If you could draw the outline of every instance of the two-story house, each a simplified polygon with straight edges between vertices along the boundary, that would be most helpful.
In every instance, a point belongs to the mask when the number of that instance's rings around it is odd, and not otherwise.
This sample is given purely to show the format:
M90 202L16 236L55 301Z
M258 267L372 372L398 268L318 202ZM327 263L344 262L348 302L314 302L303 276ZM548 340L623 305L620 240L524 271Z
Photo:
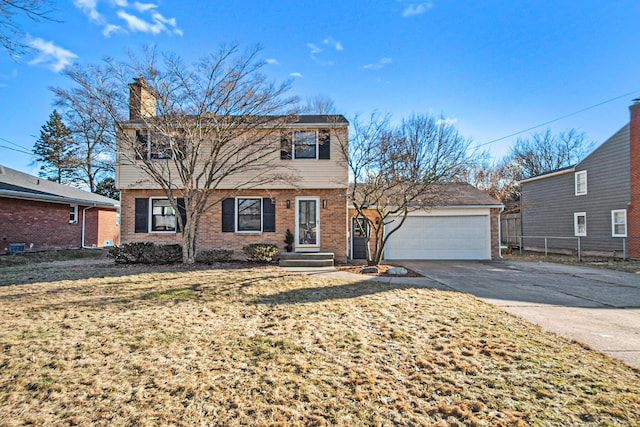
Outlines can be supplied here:
M579 236L581 250L623 256L640 257L640 177L640 102L630 106L631 117L629 123L623 127L576 165L527 179L522 181L521 211L522 215L522 232L525 247L542 249L545 243L543 237L547 237L546 246L550 249L576 250Z
M271 172L294 178L289 180L273 180L262 183L256 179L254 169L224 178L212 191L212 200L218 200L202 213L198 237L198 249L228 249L241 252L243 246L252 243L274 243L284 252L284 239L287 228L295 235L294 250L298 252L332 252L337 260L345 260L347 256L347 205L345 196L348 183L348 171L338 141L348 141L348 122L342 115L297 115L279 122L277 132L263 127L264 132L270 132L266 139L274 147L262 160L273 166ZM176 213L170 205L163 190L144 171L136 156L145 155L148 161L167 162L160 147L155 144L147 126L156 114L155 98L139 80L130 85L130 120L120 124L121 131L128 140L135 140L148 145L145 149L134 153L130 145L119 143L117 161L117 186L121 192L121 242L182 243Z

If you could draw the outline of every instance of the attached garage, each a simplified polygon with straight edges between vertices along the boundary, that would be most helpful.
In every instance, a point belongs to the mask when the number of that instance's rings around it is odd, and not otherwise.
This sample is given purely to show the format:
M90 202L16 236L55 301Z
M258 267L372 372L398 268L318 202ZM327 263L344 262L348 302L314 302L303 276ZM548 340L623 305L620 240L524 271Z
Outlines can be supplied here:
M420 211L414 212L406 219L404 224L390 236L385 249L385 260L474 260L491 259L491 225L489 209L435 209L428 212ZM396 222L388 225L385 229L386 234L391 232L398 226Z

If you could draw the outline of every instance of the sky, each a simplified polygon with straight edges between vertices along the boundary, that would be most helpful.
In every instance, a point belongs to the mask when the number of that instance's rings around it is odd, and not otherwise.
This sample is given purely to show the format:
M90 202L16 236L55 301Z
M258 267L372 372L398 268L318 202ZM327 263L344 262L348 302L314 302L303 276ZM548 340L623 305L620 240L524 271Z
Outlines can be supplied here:
M300 2L288 0L251 1L231 0L202 1L174 0L58 0L48 14L49 20L33 20L17 15L14 20L26 34L24 39L33 49L17 59L0 49L0 164L29 173L38 173L30 152L53 108L52 87L71 87L71 82L62 72L76 62L84 66L98 63L106 56L125 60L128 52L140 52L145 45L154 44L158 50L178 54L189 64L219 49L222 44L237 43L242 47L262 46L260 55L266 63L262 71L276 81L292 80L291 94L304 99L320 95L332 98L339 112L351 120L357 113L365 117L374 111L391 114L395 122L414 113L426 113L447 119L477 148L500 160L518 138L549 128L553 133L575 128L597 146L628 122L630 103L640 96L640 49L638 44L639 0L526 0L443 0L421 1L393 0Z

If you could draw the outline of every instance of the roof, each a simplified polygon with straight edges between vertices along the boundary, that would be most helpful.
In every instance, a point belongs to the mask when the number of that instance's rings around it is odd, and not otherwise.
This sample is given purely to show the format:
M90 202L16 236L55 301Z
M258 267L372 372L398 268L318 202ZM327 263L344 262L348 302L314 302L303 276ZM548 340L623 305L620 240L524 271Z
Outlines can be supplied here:
M65 185L60 184L0 165L0 197L2 197L69 204L76 204L90 206L119 207L121 202L100 195Z
M460 207L469 206L503 207L502 203L468 183L440 183L434 185L434 190L441 191L440 200L442 200L441 207L451 207L455 206Z
M277 124L280 126L327 126L345 127L349 124L348 120L341 114L332 114L330 115L301 115L279 116L275 115L271 116L218 116L227 119L236 117L243 122L261 125L267 127L273 126ZM152 116L145 119L130 120L122 123L132 126L136 125L143 126L150 122L166 116ZM187 118L196 116L179 116ZM213 118L213 115L207 116L202 116Z
M567 167L562 168L551 171L538 175L525 179L521 180L520 183L524 183L533 181L541 179L545 179L554 176L569 173L574 171L576 165L572 165Z

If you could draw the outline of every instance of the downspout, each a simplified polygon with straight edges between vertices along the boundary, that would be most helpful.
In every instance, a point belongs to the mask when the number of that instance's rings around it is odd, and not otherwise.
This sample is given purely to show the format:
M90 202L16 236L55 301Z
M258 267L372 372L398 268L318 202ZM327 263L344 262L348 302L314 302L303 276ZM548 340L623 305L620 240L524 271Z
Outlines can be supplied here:
M502 248L501 241L502 243L501 228L501 214L504 210L504 204L500 209L499 213L498 214L498 235L499 243L498 241L499 253L499 258L503 260L502 252Z
M85 243L85 236L86 216L86 211L95 207L95 206L96 205L83 208L82 228L81 231L82 237L81 242L81 246L82 248L86 248Z

